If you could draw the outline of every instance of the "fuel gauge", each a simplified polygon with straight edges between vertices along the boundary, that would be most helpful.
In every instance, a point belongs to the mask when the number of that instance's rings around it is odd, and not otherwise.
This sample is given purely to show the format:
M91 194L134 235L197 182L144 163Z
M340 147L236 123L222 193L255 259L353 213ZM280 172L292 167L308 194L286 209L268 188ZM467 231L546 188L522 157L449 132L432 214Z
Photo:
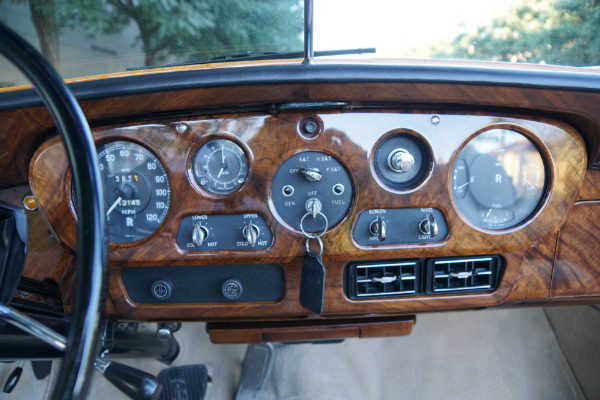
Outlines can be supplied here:
M452 171L451 191L456 205L466 219L481 227L494 230L505 229L519 224L529 218L538 206L545 191L546 177L544 161L538 149L528 138L519 132L508 129L491 129L480 134L467 143L458 156Z

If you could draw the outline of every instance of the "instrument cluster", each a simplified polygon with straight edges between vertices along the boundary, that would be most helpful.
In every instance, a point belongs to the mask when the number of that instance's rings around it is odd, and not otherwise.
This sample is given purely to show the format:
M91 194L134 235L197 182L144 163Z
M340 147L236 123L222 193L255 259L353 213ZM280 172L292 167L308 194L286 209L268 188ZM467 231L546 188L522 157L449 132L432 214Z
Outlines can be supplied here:
M303 252L307 238L323 242L329 251L354 260L375 257L378 251L411 248L416 257L422 256L418 249L435 249L436 255L447 255L444 249L458 253L474 248L484 254L511 247L516 240L530 240L556 229L571 201L574 190L553 192L553 179L580 166L580 160L561 158L562 148L571 148L574 154L582 154L582 141L567 127L540 121L480 115L407 114L391 111L375 112L321 113L311 118L304 112L290 112L283 115L235 115L183 121L169 121L96 130L98 157L102 175L111 254L118 259L148 263L153 259L184 264L209 253L223 262L238 259L249 262L251 256L274 260ZM68 167L58 168L53 153L61 151L58 140L47 142L32 160L31 181L42 210L60 240L73 247L77 215ZM306 119L317 125L311 137L299 128ZM53 196L50 187L66 187ZM568 184L576 188L577 180Z
M464 219L477 227L497 231L517 226L531 217L542 201L547 183L546 166L542 155L534 143L516 127L493 128L476 133L466 140L453 162L451 178L448 183L454 204ZM106 212L110 242L129 243L142 240L154 233L163 222L171 204L171 188L167 169L150 149L132 142L118 140L98 144L98 159L103 180ZM347 216L354 199L354 190L350 173L335 155L317 151L303 151L281 162L272 178L271 193L275 211L288 228L310 236L334 227ZM353 231L354 240L363 245L378 245L442 241L449 231L442 211L430 207L418 208L374 208L362 212ZM251 176L251 160L243 143L231 139L213 138L203 143L192 157L192 178L205 194L225 197L239 190ZM414 132L389 135L378 144L374 152L373 169L383 185L395 190L404 190L418 187L432 170L434 156L427 141ZM208 215L199 215L184 218L178 231L177 244L186 251L200 251L202 247L220 250L268 248L273 239L273 234L262 216L257 216L240 227L244 241L234 240L229 245L225 238L209 241L209 237L222 236L216 226L230 226L229 216L211 216L213 228L207 226ZM389 234L392 225L394 234Z

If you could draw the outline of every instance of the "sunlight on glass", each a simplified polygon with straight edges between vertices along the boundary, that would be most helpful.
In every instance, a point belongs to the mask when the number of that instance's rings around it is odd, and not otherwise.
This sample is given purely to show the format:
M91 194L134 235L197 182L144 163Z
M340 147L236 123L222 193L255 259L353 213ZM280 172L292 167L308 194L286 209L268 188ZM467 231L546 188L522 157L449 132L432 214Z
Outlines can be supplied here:
M274 59L290 52L302 53L304 0L223 0L215 1L163 0L157 1L103 0L36 0L0 1L0 18L38 48L46 58L56 66L61 75L67 78L124 71L129 69L200 62L216 58L220 61L236 61L247 55L265 54ZM459 59L581 66L600 65L598 46L600 31L600 2L588 0L502 0L493 1L469 0L423 0L419 1L381 0L315 0L314 10L315 50L343 50L375 47L378 52L361 57L403 59ZM0 86L12 86L25 81L5 60L0 60Z

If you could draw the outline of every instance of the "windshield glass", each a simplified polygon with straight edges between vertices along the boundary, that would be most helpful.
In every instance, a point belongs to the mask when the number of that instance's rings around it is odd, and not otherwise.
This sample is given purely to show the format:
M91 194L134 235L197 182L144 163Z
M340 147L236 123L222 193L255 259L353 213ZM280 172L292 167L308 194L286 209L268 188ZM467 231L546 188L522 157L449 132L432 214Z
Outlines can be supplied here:
M196 0L0 0L0 19L29 40L54 64L63 77L68 78L125 71L131 69L200 61L222 56L237 56L262 52L302 52L304 6L302 0ZM368 2L349 0L315 0L315 51L366 48L376 48L376 53L359 56L371 58L463 59L577 66L600 66L600 3L596 0L500 0L492 2L477 0L430 0L416 1L372 0ZM6 60L0 60L0 86L12 86L27 82ZM237 57L226 57L225 61L241 59ZM269 58L277 58L278 54L269 54Z

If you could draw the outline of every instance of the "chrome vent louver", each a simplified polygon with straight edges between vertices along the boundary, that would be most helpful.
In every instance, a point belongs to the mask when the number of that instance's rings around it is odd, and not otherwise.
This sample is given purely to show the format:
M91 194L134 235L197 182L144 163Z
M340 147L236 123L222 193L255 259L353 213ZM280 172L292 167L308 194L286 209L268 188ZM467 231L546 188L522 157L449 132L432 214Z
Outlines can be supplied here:
M359 264L352 266L353 286L352 294L356 297L393 296L414 294L418 292L420 283L419 279L420 261L403 261L401 262L380 263L372 264Z
M428 260L427 265L428 284L427 293L438 293L464 291L485 290L492 290L496 288L500 264L500 260L498 256L485 256L483 257L474 257L443 259L434 259Z
M444 258L409 259L370 262L366 261L353 263L349 265L346 271L346 294L353 299L363 299L373 297L394 297L416 295L439 295L447 293L481 291L492 291L497 288L504 260L498 255L484 255L479 256Z

